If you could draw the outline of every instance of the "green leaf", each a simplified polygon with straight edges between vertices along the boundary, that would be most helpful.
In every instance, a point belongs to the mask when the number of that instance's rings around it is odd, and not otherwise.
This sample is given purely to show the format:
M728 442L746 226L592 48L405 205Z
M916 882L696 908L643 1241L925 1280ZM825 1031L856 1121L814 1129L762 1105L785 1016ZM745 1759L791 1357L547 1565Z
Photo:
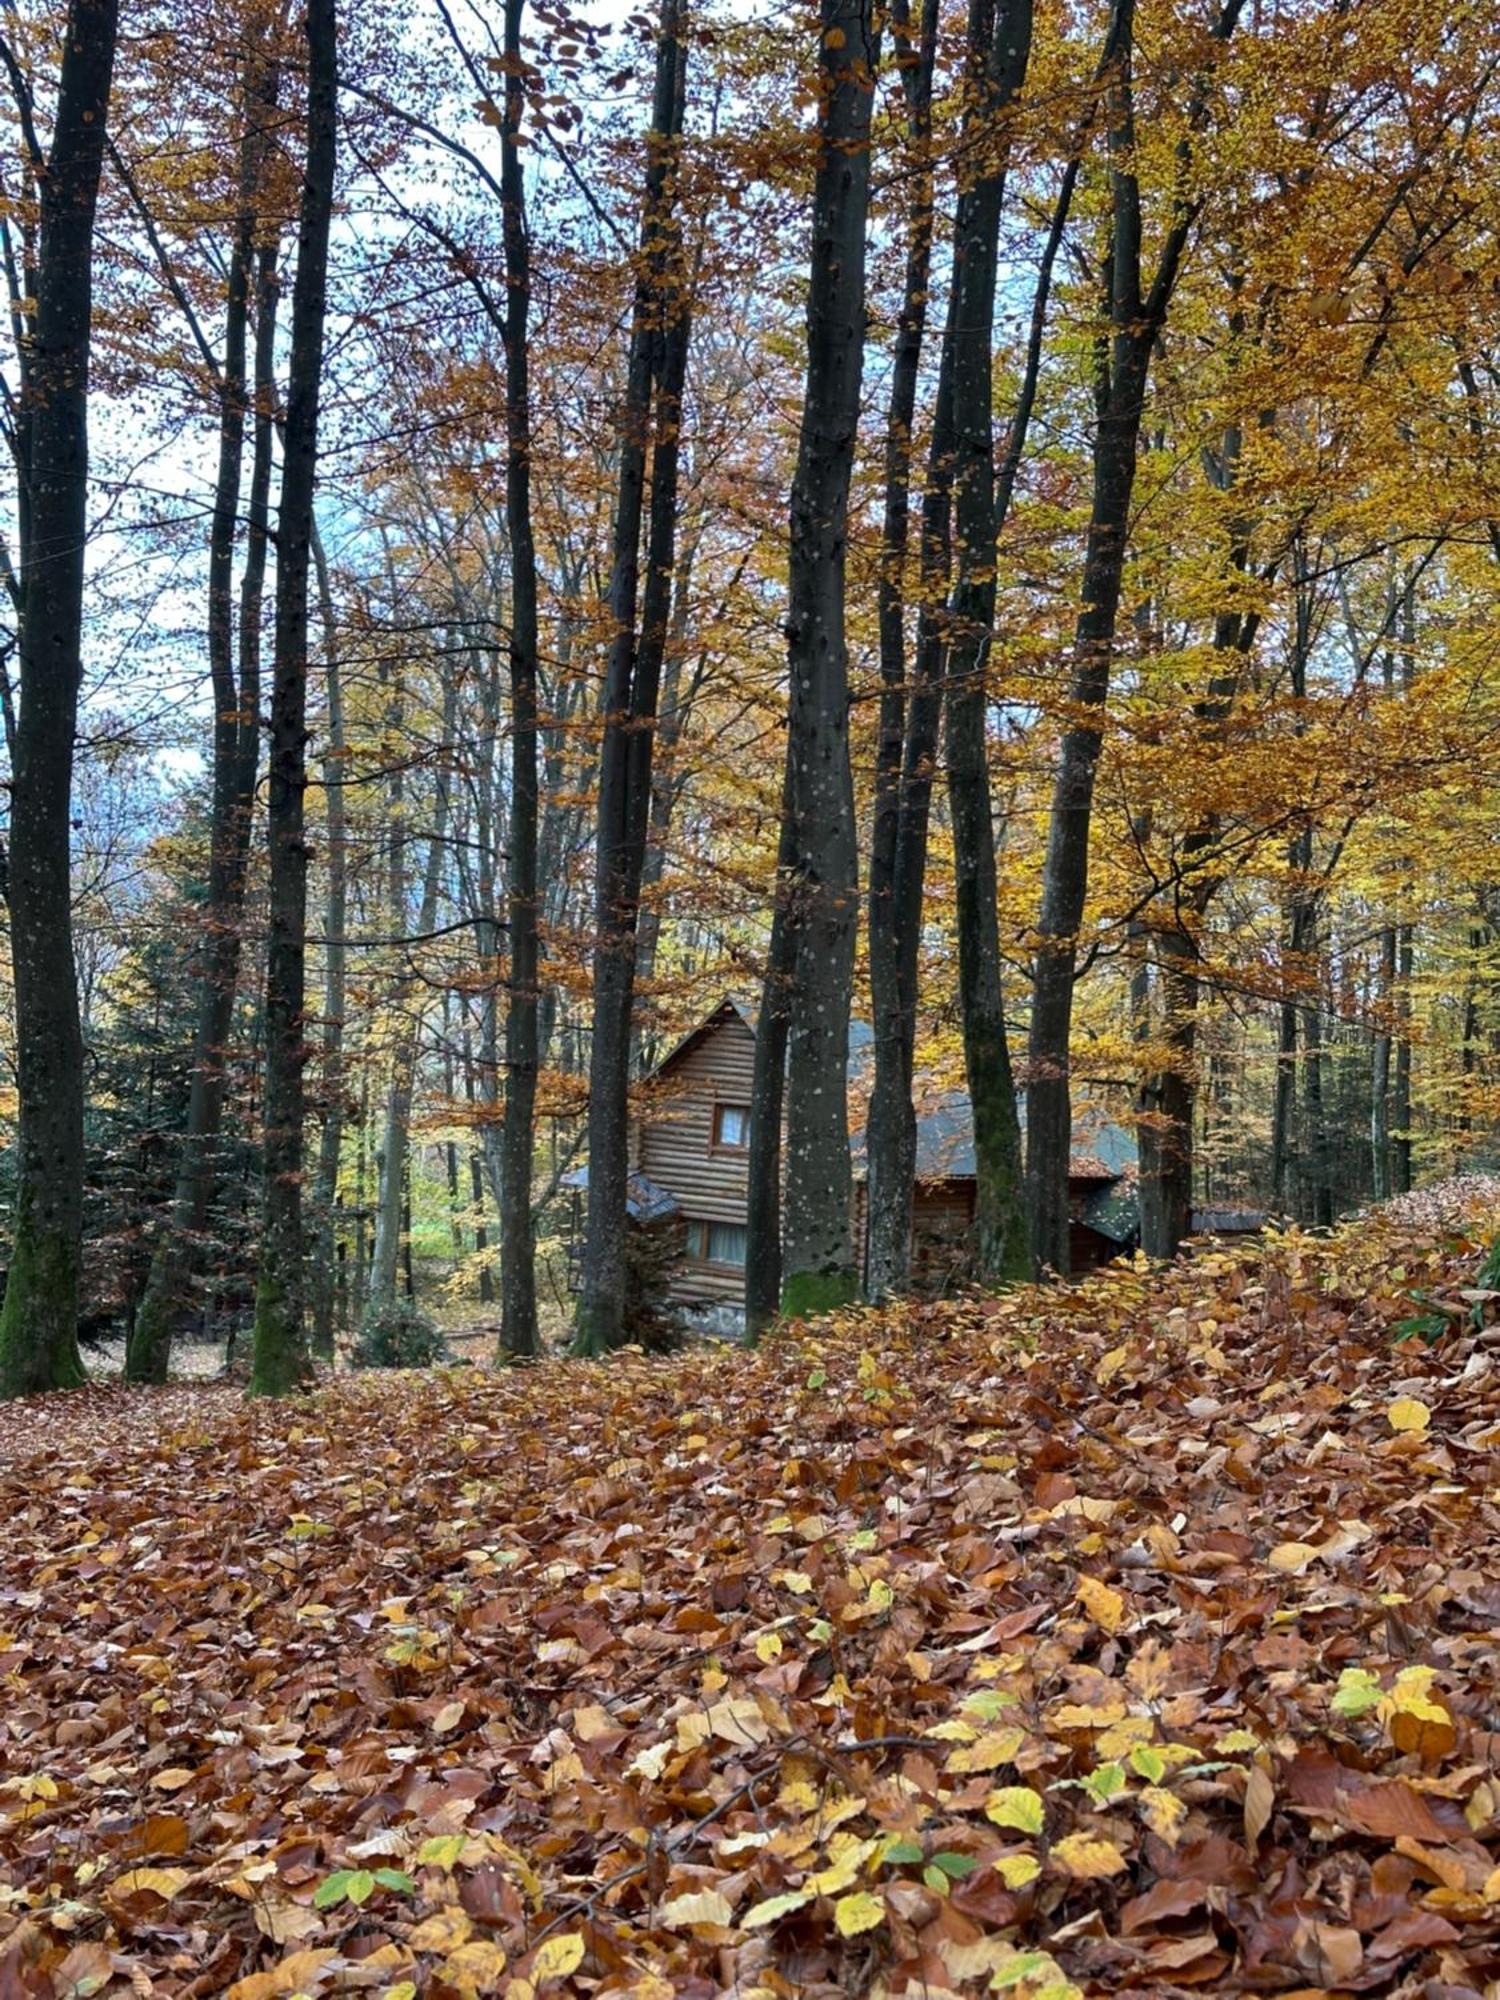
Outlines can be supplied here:
M960 1880L972 1873L978 1866L977 1860L971 1855L954 1851L945 1851L934 1854L932 1864L951 1880Z
M806 1385L809 1390L817 1390L825 1386L827 1379L826 1371L821 1368L816 1368L809 1373Z
M416 1882L403 1871L394 1868L384 1867L374 1871L374 1881L382 1887L397 1893L406 1894L414 1894L416 1889Z
M368 1870L357 1870L348 1879L345 1892L349 1901L357 1906L363 1905L373 1893L376 1886L376 1876Z
M949 1879L941 1869L930 1864L922 1870L922 1880L925 1886L942 1896L949 1892Z
M899 1839L893 1841L886 1846L881 1858L886 1865L897 1866L919 1864L923 1859L923 1849L920 1843L909 1839Z
M432 1865L447 1869L453 1869L461 1858L468 1836L461 1834L430 1837L418 1851L417 1860L420 1865Z
M318 1885L313 1898L315 1908L322 1910L330 1908L345 1899L356 1871L345 1869L332 1872Z
M1367 1669L1359 1667L1347 1667L1341 1672L1337 1688L1330 1701L1332 1712L1346 1717L1357 1718L1378 1705L1382 1698L1383 1691L1375 1674Z
M1148 1745L1136 1745L1130 1752L1130 1763L1133 1770L1152 1784L1158 1784L1165 1774L1166 1761L1158 1750Z
M1126 1789L1127 1783L1123 1767L1116 1761L1099 1766L1083 1779L1084 1789L1099 1803L1106 1803L1120 1796Z

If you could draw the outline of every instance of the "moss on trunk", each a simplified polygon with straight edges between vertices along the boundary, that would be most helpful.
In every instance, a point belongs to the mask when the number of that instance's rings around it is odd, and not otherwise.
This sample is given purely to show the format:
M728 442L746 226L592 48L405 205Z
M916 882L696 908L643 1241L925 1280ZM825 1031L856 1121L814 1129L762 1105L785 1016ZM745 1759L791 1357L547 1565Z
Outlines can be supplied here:
M300 1304L271 1268L263 1264L257 1288L252 1369L249 1391L255 1397L283 1397L294 1393L308 1384L312 1373L302 1326Z
M781 1313L785 1319L809 1319L829 1313L857 1300L859 1296L859 1275L853 1265L818 1271L800 1271L789 1274L784 1282L781 1300Z
M79 1280L78 1248L65 1231L38 1229L23 1207L18 1223L0 1322L0 1399L82 1386L86 1379L78 1347L76 1327Z

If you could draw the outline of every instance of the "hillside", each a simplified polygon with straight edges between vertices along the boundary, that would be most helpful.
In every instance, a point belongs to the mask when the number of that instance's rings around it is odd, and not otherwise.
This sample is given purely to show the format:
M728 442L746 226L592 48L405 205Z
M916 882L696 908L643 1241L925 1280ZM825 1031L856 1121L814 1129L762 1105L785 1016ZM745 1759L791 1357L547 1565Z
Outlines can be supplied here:
M848 1316L737 1352L341 1380L302 1402L252 1405L225 1386L85 1392L28 1406L0 1444L7 1531L1 1555L0 1995L423 1993L758 1994L1196 1991L1491 1994L1500 1971L1500 1335L1469 1291L1496 1221L1496 1190L1467 1187L1397 1206L1326 1241L1295 1237L1049 1292ZM1392 1340L1431 1291L1445 1338Z

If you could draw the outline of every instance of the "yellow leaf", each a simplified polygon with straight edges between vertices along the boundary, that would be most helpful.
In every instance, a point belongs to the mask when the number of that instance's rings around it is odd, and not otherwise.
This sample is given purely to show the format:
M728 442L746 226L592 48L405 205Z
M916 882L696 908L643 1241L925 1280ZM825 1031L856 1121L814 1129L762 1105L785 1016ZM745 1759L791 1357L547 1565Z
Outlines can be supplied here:
M1276 1545L1269 1553L1268 1561L1273 1568L1285 1574L1299 1574L1313 1561L1318 1558L1320 1551L1315 1546L1301 1542L1290 1541Z
M1395 1432L1421 1432L1426 1430L1431 1420L1431 1409L1423 1402L1417 1398L1403 1397L1391 1403L1386 1412L1387 1421Z
M1167 1789L1153 1785L1142 1790L1138 1801L1143 1817L1154 1832L1170 1846L1175 1847L1188 1809L1182 1799Z
M840 1833L828 1844L829 1865L808 1878L807 1886L815 1894L835 1896L851 1886L863 1864L879 1844L875 1840L861 1839L846 1833Z
M122 1900L139 1893L149 1893L168 1901L192 1879L191 1872L186 1869L142 1867L133 1869L121 1875L112 1883L108 1893L112 1900Z
M273 2000L273 1996L287 1995L310 1989L315 1984L321 1968L338 1955L331 1948L314 1948L293 1953L265 1972L254 1974L234 1983L225 1991L224 2000Z
M1431 1759L1445 1755L1455 1745L1457 1732L1450 1711L1430 1692L1435 1675L1432 1667L1416 1666L1402 1669L1388 1695L1379 1702L1377 1714L1398 1751Z
M585 1941L581 1933L566 1933L545 1939L534 1956L530 1972L531 1981L538 1986L546 1979L566 1977L576 1970L585 1955Z
M1019 1852L1003 1856L994 1863L995 1870L999 1873L1007 1888L1014 1890L1024 1886L1037 1878L1040 1873L1040 1863L1034 1855Z
M958 1747L948 1758L946 1768L949 1773L957 1774L990 1772L1003 1764L1010 1763L1025 1741L1025 1733L1020 1727L1008 1726L982 1734L975 1742Z
M1127 1866L1125 1858L1117 1846L1109 1839L1080 1832L1065 1837L1052 1848L1050 1858L1055 1865L1074 1879L1083 1880L1103 1879L1122 1872Z
M985 1806L985 1817L998 1826L1014 1829L1032 1836L1040 1836L1044 1825L1044 1803L1039 1794L1027 1785L1002 1787L990 1794Z
M875 1928L885 1920L885 1908L880 1898L866 1891L861 1891L841 1897L834 1906L834 1919L836 1928L843 1937L852 1937Z
M757 1635L755 1642L755 1652L762 1663L769 1664L780 1658L783 1651L783 1640L777 1631L765 1631Z
M1094 1577L1085 1575L1078 1579L1077 1598L1089 1616L1109 1635L1115 1635L1119 1630L1126 1614L1126 1601L1121 1593Z
M1101 1388L1106 1386L1124 1365L1129 1356L1129 1348L1124 1344L1105 1353L1095 1367L1094 1379Z
M448 1954L456 1951L467 1942L473 1933L473 1924L467 1912L454 1903L445 1907L418 1923L411 1933L408 1942L415 1951Z
M658 1911L658 1921L668 1928L684 1929L701 1924L727 1926L733 1924L733 1909L727 1898L718 1890L701 1890L680 1895L662 1904Z
M465 1993L480 1994L493 1992L497 1981L506 1964L506 1955L503 1949L488 1940L476 1939L461 1944L445 1961L441 1971L444 1982ZM545 1942L542 1951L547 1949Z
M740 1927L744 1929L757 1929L775 1922L782 1916L802 1907L812 1900L813 1892L805 1890L776 1895L755 1904L741 1920Z

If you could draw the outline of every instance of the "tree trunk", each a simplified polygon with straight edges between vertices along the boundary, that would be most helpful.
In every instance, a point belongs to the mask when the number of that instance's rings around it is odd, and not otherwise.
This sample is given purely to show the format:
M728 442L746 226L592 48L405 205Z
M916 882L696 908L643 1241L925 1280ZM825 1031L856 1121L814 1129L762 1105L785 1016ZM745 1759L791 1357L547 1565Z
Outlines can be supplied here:
M1153 1259L1171 1259L1191 1232L1193 1185L1194 1066L1197 1028L1198 985L1195 942L1179 928L1159 934L1162 1015L1157 1038L1166 1050L1167 1061L1144 1079L1140 1106L1146 1114L1139 1127L1139 1190L1142 1250Z
M19 1181L8 1283L0 1320L0 1397L73 1386L84 1380L77 1342L83 1194L83 1049L72 931L70 806L75 732L80 688L84 571L87 536L88 410L94 226L117 37L118 0L70 0L60 64L58 101L49 157L33 162L40 188L40 222L29 354L22 383L18 469L24 492L20 590L20 707L15 723L8 881L15 1011Z
M500 1354L510 1361L536 1355L536 1231L532 1225L532 1161L535 1145L540 963L536 862L538 701L536 697L536 541L532 532L532 393L530 389L530 313L532 309L532 252L526 224L526 188L520 155L527 86L519 32L527 0L506 0L506 105L500 145L500 186L506 258L506 531L510 537L510 875L505 907L511 934L506 995L506 1106L500 1151Z
M994 467L992 341L1005 154L961 194L956 234L952 349L954 481L957 575L950 606L947 671L947 777L953 832L961 1012L976 1161L975 1264L980 1280L996 1283L1027 1278L1032 1272L1023 1193L1021 1135L1001 989L996 870L987 745L986 668L995 613L997 533ZM989 37L979 81L978 116L990 127L1006 119L1024 82L1032 38L1032 0L1003 0L998 19L985 22ZM971 39L977 57L979 20L993 10L993 0L972 0Z
M1392 1193L1399 1194L1410 1192L1413 1184L1412 1079L1412 986L1414 967L1414 931L1409 923L1398 927L1396 981L1398 1022L1395 1049L1392 1114Z
M346 747L338 634L325 549L315 531L313 543L324 641L329 743L323 766L327 846L327 882L323 1040L320 1085L323 1102L315 1192L315 1207L318 1249L314 1277L312 1348L318 1358L332 1361L335 1350L338 1182L344 1125L344 1032L346 1003L347 825L343 788L346 774Z
M788 1039L793 999L796 947L790 907L791 877L795 854L789 761L784 766L774 905L753 1057L746 1199L745 1338L752 1345L780 1308L782 1264L781 1217L782 1134Z
M1097 344L1093 493L1069 695L1072 720L1063 733L1054 783L1038 923L1027 1081L1027 1187L1036 1263L1063 1274L1069 1269L1068 1179L1072 1133L1070 1042L1079 935L1085 911L1093 795L1111 675L1138 441L1153 349L1166 318L1199 204L1180 184L1149 289L1142 283L1141 201L1134 163L1133 52L1134 0L1118 0L1106 56L1111 192L1111 227L1106 302L1110 333ZM1241 0L1227 0L1212 33L1217 42L1228 40L1238 18ZM1199 81L1188 123L1193 130L1202 120L1206 86Z
M505 0L505 103L502 136L502 219L506 273L506 524L511 547L512 611L508 651L511 710L512 795L507 913L509 928L506 1032L507 1076L501 1146L501 1356L514 1361L534 1357L538 1348L532 1196L535 1101L539 1063L538 818L538 647L537 564L531 513L531 417L529 381L530 255L521 153L526 81L520 34L525 0Z
M885 451L885 492L879 591L879 654L882 679L868 891L868 937L874 1045L874 1075L866 1131L869 1213L865 1281L870 1298L878 1299L904 1290L909 1275L916 1131L912 1102L912 1052L915 1030L915 995L905 993L902 971L904 929L912 913L897 911L896 881L907 704L905 578L909 536L911 444L928 302L934 217L931 149L931 103L938 17L937 0L925 0L916 48L912 49L909 6L902 0L891 15L901 58L913 179L902 303L893 350Z
M409 1223L404 1219L403 1198L408 1182L410 1121L421 1026L414 971L408 958L406 970L398 979L387 1003L396 1010L400 1021L392 1045L381 1144L377 1154L376 1220L367 1312L374 1316L389 1308L396 1296L403 1240L409 1237ZM446 769L439 770L435 815L416 922L417 937L427 936L435 925L446 848L451 789ZM399 775L392 784L393 833L390 866L390 907L397 936L406 922L404 849L407 837L401 822L404 804ZM446 761L456 735L458 698L456 680L450 676L445 690L441 754Z
M1392 1040L1390 1013L1394 998L1397 964L1397 934L1394 926L1387 926L1380 932L1379 967L1376 1001L1378 1017L1373 1043L1371 1070L1371 1142L1372 1190L1375 1201L1385 1200L1392 1193L1391 1108L1391 1068Z
M871 156L870 129L880 35L865 0L822 0L817 168L813 201L806 382L798 458L791 494L787 632L790 691L787 749L795 840L792 886L796 960L787 1085L787 1156L782 1309L793 1316L826 1310L855 1296L860 1281L851 1238L851 1179L847 1111L848 1036L858 909L858 864L848 732L849 687L845 619L845 577L849 492L857 430L866 328L865 275Z
M302 1192L304 1156L305 948L308 856L305 839L306 727L308 608L330 230L336 161L337 33L335 0L308 0L306 23L308 58L307 144L293 303L279 522L267 833L270 853L269 928L266 985L266 1053L263 1223L251 1384L253 1395L283 1395L300 1385L311 1372L304 1325L305 1261Z
M219 456L209 543L207 649L214 708L209 882L191 1077L182 1155L172 1208L154 1251L147 1285L128 1344L124 1376L133 1383L162 1383L167 1379L173 1338L184 1311L214 1191L227 1081L227 1058L240 972L247 863L259 766L259 587L242 611L255 622L254 636L242 631L240 672L236 673L233 570L238 534L247 407L247 348L254 290L254 376L257 416L251 499L264 507L271 463L272 412L258 409L262 390L274 397L274 349L277 296L274 246L257 256L256 237L266 152L279 94L279 66L258 49L247 61L239 176L240 205L227 277L224 359L218 386L220 402Z
M610 594L611 640L605 683L598 808L588 1144L587 1225L575 1347L582 1354L601 1354L626 1339L626 1245L628 1182L628 1096L638 921L648 822L659 681L669 621L674 564L678 439L688 336L688 306L674 206L686 80L685 0L663 0L621 443ZM638 607L640 552L648 447L651 467L651 499L644 592Z

